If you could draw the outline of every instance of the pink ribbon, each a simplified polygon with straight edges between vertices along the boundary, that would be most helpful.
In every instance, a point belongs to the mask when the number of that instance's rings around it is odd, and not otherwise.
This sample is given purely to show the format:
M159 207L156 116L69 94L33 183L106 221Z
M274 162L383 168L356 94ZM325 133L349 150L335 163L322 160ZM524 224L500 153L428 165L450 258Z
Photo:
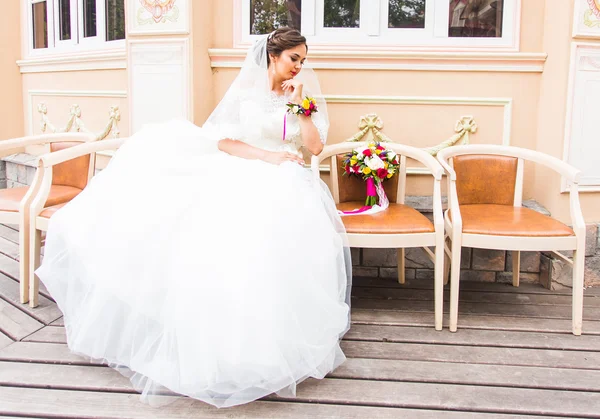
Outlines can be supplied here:
M284 113L284 117L283 130L283 141L285 141L286 137L286 127L287 117L287 113Z
M366 188L367 196L373 197L378 195L374 180L372 177L368 177L366 181ZM355 210L347 211L342 211L343 214L357 214L362 213L371 209L373 207L371 206L364 206L360 208Z
M377 196L377 194L375 184L373 177L369 177L366 181L366 188L367 196Z

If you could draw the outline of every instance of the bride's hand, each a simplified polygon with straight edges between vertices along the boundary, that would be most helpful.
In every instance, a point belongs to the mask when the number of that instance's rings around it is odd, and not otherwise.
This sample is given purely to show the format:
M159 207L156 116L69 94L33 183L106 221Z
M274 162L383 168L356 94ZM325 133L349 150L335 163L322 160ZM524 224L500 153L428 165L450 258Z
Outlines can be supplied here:
M279 165L287 161L294 162L304 166L304 160L296 154L288 152L267 152L262 156L261 160L275 165Z
M299 104L302 100L303 84L297 80L293 79L288 79L290 80L286 80L282 83L282 87L285 93L289 93L287 92L292 92L291 97L291 101Z

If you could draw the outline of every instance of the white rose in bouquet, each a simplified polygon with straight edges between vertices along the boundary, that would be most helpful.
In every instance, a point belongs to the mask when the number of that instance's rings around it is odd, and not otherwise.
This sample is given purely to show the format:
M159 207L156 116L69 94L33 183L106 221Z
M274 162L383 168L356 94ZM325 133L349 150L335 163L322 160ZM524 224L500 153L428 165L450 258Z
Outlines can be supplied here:
M375 155L372 156L372 157L365 159L366 164L372 171L376 171L378 169L385 168L384 163L379 156Z

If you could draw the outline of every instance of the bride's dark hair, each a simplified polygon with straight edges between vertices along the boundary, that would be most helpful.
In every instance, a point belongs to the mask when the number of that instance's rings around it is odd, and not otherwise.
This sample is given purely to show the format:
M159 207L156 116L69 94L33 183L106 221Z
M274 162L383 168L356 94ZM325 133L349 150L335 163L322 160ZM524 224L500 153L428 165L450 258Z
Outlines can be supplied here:
M267 41L267 67L270 63L270 56L279 57L283 51L301 45L305 45L308 51L308 47L306 43L306 39L298 30L288 27L282 27L269 34Z

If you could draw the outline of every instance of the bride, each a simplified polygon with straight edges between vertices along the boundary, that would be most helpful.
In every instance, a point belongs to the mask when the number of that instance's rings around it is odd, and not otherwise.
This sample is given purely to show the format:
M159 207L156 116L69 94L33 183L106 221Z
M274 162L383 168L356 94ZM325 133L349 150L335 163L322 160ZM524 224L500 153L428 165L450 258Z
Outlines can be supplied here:
M128 376L144 400L158 403L159 398L150 396L171 391L224 408L249 402L275 392L288 397L295 395L296 384L309 377L322 378L345 360L338 342L349 327L350 258L342 224L326 186L302 167L301 146L313 154L321 152L329 124L319 85L311 69L302 69L307 52L306 40L297 30L282 28L254 43L236 80L202 128L181 120L147 126L129 139L80 195L51 218L43 263L36 272L63 312L69 348L74 352L106 362ZM286 112L288 101L298 105L308 94L316 97L317 111L308 116Z

